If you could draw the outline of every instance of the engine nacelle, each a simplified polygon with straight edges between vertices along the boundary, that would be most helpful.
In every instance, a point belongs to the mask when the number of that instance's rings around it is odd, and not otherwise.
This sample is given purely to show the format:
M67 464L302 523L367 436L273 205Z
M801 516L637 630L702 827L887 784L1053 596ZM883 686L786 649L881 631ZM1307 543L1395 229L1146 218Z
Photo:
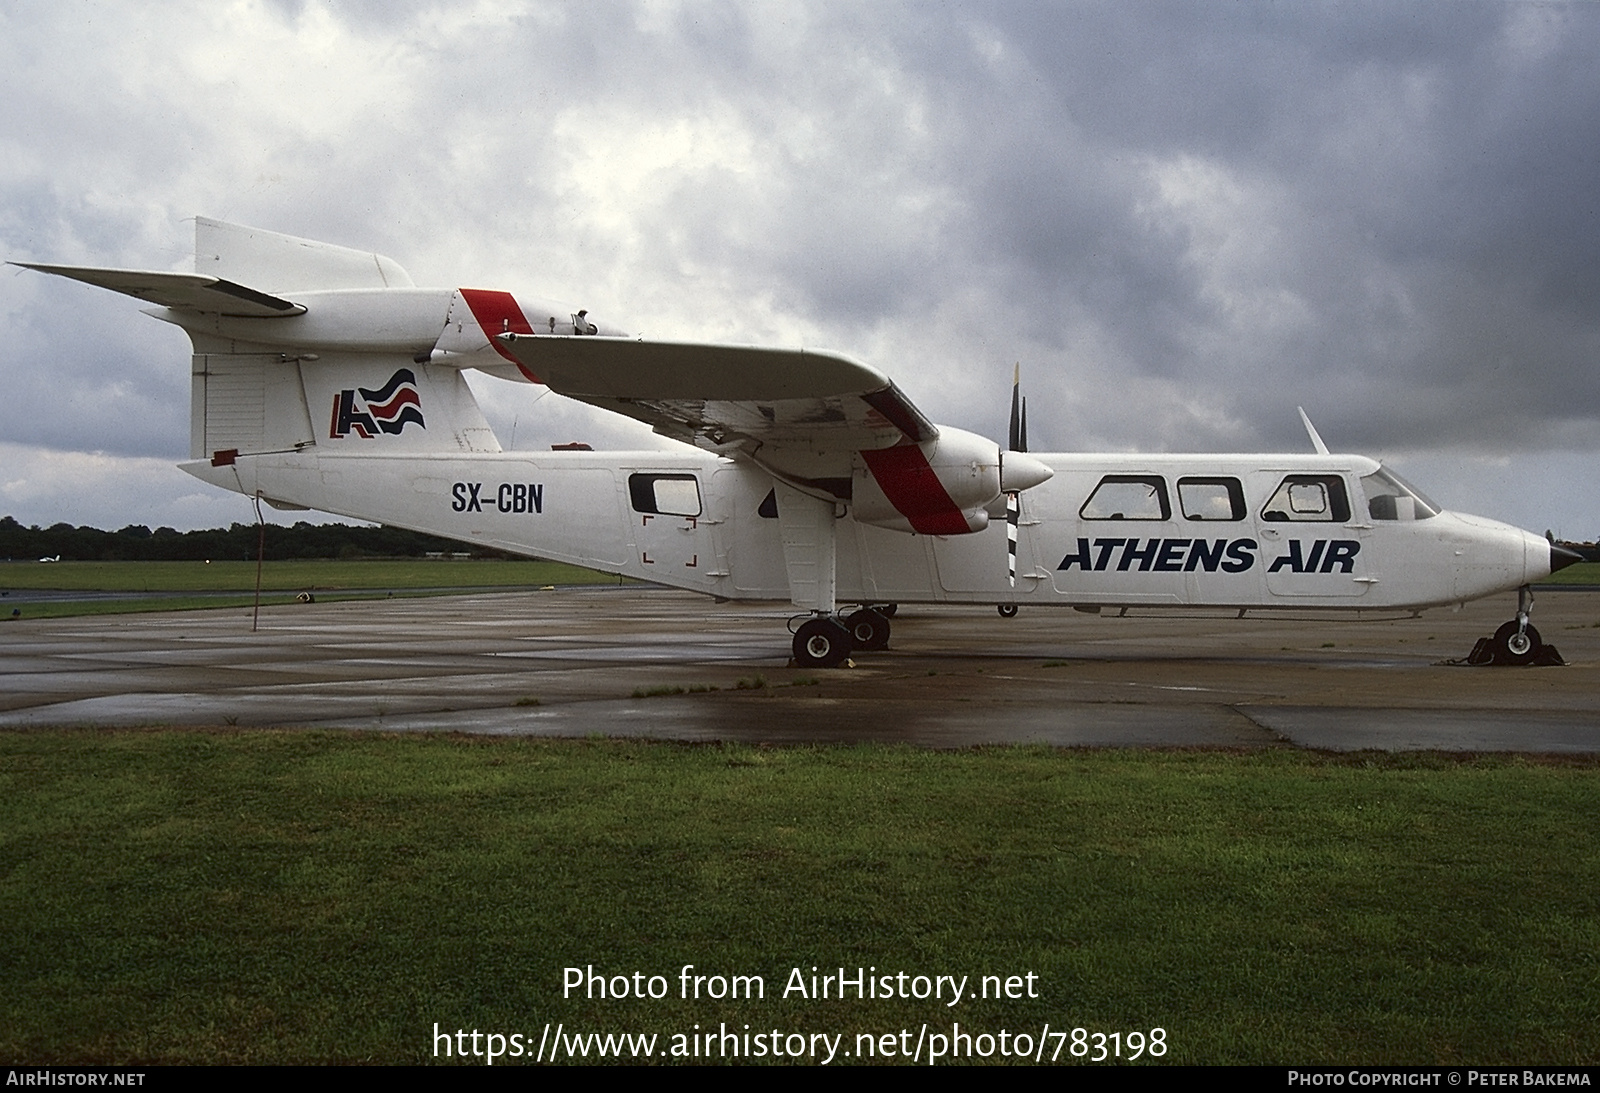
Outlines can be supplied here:
M935 440L859 452L853 461L852 514L858 522L910 533L955 535L979 532L988 527L989 505L1001 494L1001 456L998 446L991 440L962 430L941 426Z

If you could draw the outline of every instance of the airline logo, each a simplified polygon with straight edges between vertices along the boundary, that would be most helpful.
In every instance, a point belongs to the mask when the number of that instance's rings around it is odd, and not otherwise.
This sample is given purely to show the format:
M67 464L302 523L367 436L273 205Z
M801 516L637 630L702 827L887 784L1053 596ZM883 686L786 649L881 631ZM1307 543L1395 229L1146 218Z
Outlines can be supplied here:
M1065 555L1057 569L1065 571L1076 567L1085 572L1193 572L1199 570L1207 572L1241 573L1256 566L1259 548L1255 539L1141 538L1079 538L1076 551ZM1316 540L1307 548L1297 539L1288 541L1288 553L1273 559L1268 566L1269 575L1285 570L1294 573L1352 573L1361 545L1357 540Z
M408 424L414 423L420 428L426 429L414 372L406 367L397 370L382 388L375 390L362 388L342 390L335 395L329 438L343 438L353 432L361 438L370 438L381 433L399 435Z

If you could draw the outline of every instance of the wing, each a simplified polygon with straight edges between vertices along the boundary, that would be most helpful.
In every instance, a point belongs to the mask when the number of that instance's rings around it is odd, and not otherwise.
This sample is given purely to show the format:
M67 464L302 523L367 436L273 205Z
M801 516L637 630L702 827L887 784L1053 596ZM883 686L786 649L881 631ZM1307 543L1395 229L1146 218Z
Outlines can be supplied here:
M762 453L766 457L805 451L823 457L936 439L938 431L883 373L849 357L829 351L637 340L589 336L509 335L497 335L509 353L558 393L647 422L662 434L720 452Z
M307 309L302 305L220 278L197 274L113 269L15 262L11 264L84 282L166 307L232 316L255 317L286 317L304 314Z

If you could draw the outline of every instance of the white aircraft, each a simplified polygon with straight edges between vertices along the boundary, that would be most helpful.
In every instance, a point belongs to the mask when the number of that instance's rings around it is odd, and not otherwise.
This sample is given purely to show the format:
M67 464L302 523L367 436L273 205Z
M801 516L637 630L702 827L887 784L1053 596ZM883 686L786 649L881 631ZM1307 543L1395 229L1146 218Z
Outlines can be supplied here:
M931 423L884 373L836 352L641 340L576 309L493 289L418 289L400 265L382 256L199 217L194 274L15 263L134 296L155 305L146 313L184 328L193 343L190 475L286 509L317 509L736 600L789 600L798 608L792 653L800 666L836 667L853 651L884 648L897 603L991 604L1010 617L1023 604L1093 611L1170 610L1412 612L1519 589L1517 613L1492 639L1496 660L1526 664L1540 652L1528 584L1580 559L1529 531L1441 509L1372 458L1330 453L1306 420L1314 455L1026 454L1024 412L1015 395L1009 450L973 433ZM549 389L647 423L685 446L677 451L503 451L462 376L467 368Z

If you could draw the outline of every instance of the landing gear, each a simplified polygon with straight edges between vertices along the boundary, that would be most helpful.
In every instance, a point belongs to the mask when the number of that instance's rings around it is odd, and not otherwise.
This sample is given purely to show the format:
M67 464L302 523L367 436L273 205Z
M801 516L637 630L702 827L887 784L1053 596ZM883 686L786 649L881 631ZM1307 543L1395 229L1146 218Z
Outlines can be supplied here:
M891 626L878 607L862 607L841 620L837 616L815 615L795 629L792 647L795 665L807 668L837 668L854 652L878 651L887 647L890 636Z
M1491 638L1480 638L1465 663L1477 666L1492 665L1515 666L1538 665L1560 665L1566 663L1554 646L1544 644L1538 631L1529 621L1533 600L1533 592L1527 584L1520 588L1516 617L1500 626Z
M1497 663L1518 666L1532 663L1543 645L1539 633L1532 625L1512 620L1499 627L1491 640L1491 647Z
M850 633L843 624L831 617L815 617L801 625L795 633L792 647L794 661L798 666L808 668L836 668L847 659L851 651Z
M997 611L1000 617L1009 619L1017 616L1019 608L1014 604L1002 604L997 606Z
M890 625L886 617L873 608L862 608L848 616L845 622L854 649L862 651L878 651L887 647L890 635Z

